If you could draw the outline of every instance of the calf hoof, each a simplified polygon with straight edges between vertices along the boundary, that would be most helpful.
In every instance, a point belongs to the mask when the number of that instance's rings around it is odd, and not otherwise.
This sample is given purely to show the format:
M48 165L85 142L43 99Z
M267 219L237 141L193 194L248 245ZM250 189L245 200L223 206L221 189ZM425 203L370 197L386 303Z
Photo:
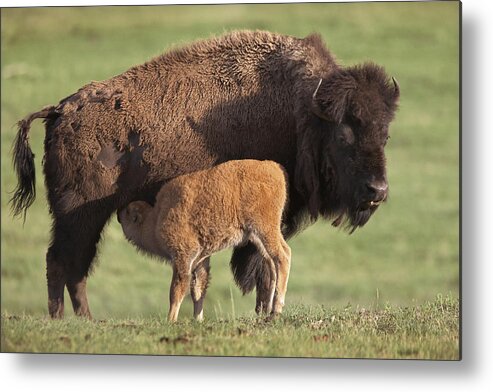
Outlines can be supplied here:
M203 322L204 319L203 312L201 312L193 317L195 321L200 323Z

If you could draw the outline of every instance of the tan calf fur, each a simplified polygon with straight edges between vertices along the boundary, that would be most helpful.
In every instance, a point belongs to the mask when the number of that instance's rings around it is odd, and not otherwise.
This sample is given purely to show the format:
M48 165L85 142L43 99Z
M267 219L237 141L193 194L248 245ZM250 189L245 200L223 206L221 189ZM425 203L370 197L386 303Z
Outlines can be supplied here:
M133 202L118 212L118 218L128 239L141 249L170 261L173 268L168 319L173 322L177 320L179 309L187 290L191 287L195 319L203 319L203 301L208 282L209 268L203 262L212 254L221 250L251 241L265 258L270 275L266 313L281 313L284 303L290 267L291 251L281 234L281 219L287 199L287 179L283 166L271 161L239 160L224 163L212 168L180 176L166 183L158 193L154 207L143 201Z

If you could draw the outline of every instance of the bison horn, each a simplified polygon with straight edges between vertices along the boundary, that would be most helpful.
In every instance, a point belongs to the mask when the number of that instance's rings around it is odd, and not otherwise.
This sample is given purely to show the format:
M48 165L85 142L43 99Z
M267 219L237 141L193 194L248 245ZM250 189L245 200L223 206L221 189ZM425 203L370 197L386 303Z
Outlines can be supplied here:
M394 86L394 92L395 96L399 96L400 94L400 89L399 85L397 81L393 76L392 79Z
M321 85L323 79L321 78L319 81L317 86L312 96L312 103L311 108L313 113L319 117L326 120L330 121L330 120L320 109L316 101L316 96L319 89Z
M313 101L314 100L316 99L316 95L321 85L323 79L321 77L316 88L312 96Z

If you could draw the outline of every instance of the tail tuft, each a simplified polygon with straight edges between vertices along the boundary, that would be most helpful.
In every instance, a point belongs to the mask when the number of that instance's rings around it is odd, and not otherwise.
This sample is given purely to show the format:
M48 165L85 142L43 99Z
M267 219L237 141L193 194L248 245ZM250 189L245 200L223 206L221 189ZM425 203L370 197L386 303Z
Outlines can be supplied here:
M24 220L28 208L31 206L35 199L36 194L35 187L35 172L34 155L30 147L28 133L33 120L39 118L46 118L54 111L55 107L51 106L30 115L18 123L19 129L13 145L13 163L14 169L17 175L18 184L10 201L14 217L24 213Z

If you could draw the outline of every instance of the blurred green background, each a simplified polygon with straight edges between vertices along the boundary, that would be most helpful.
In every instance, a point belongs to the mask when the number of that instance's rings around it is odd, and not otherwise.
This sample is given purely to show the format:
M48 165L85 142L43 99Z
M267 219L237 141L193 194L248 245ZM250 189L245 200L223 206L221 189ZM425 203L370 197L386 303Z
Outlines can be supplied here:
M44 129L41 121L34 123L30 134L32 148L36 155L37 199L28 212L25 224L11 216L8 201L16 183L11 161L11 145L16 132L15 123L29 113L58 101L92 80L107 79L149 59L171 47L237 29L263 29L301 37L319 31L343 66L369 60L384 65L389 73L397 78L401 87L400 109L392 126L387 152L390 198L363 229L350 236L321 221L290 241L293 259L287 298L287 305L299 303L344 306L348 304L370 307L380 304L408 305L434 299L438 293L459 295L459 2L393 3L176 6L1 9L1 310L13 314L47 315L47 297L44 260L49 241L50 217L47 209L41 164ZM105 231L95 271L88 284L89 302L95 318L148 316L167 312L171 268L138 253L123 237L119 224L114 217ZM239 315L253 312L254 294L243 297L234 284L228 263L230 251L214 256L212 263L212 280L205 306L206 317ZM183 315L191 315L190 299L186 299ZM69 298L66 294L66 314L72 314Z

